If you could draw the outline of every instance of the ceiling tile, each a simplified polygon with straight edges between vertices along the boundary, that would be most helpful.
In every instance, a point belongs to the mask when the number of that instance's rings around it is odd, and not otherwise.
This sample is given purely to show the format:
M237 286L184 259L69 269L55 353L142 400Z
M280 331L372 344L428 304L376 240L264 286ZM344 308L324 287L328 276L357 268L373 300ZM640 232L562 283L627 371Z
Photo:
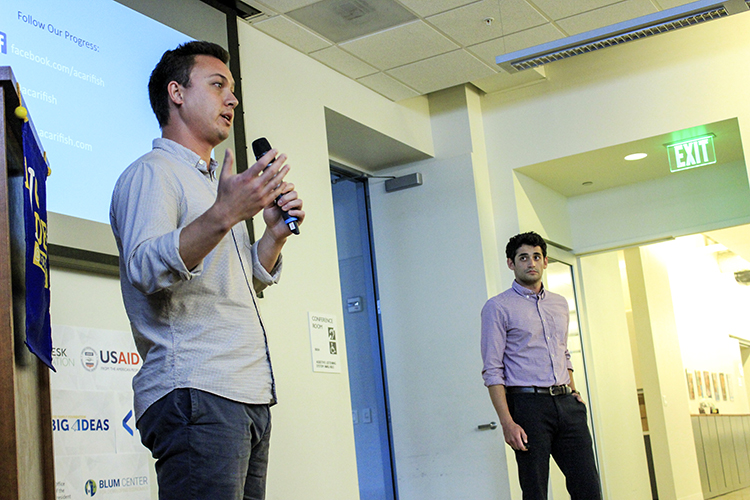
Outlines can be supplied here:
M318 2L303 8L288 12L287 16L320 35L333 42L338 43L357 38L394 27L415 20L416 16L401 5L392 0L322 0Z
M427 18L427 21L464 46L472 45L543 24L548 21L524 0L501 0L500 4L497 0L483 0L476 3ZM486 18L493 18L492 23L488 25L485 21Z
M388 74L423 94L465 83L469 81L493 75L496 71L487 66L474 56L463 50L458 50L433 57L388 71Z
M558 20L557 24L570 36L601 28L657 12L650 0L627 0L627 1L615 4L581 14Z
M398 101L417 96L421 94L383 73L376 74L364 77L357 80L358 82L380 94L394 101Z
M424 17L473 3L477 0L399 0L399 2L420 16Z
M340 47L381 70L389 69L453 50L460 47L420 20L411 23L370 35L349 42L341 43Z
M534 0L534 4L544 12L550 19L555 21L564 18L590 11L623 1L621 0L581 0L571 1L549 0Z
M322 49L331 45L331 43L311 32L305 28L282 16L276 16L265 20L254 23L253 26L267 34L306 54L313 51Z
M263 6L267 6L269 11L273 11L279 13L283 13L300 8L301 8L319 1L320 0L253 0L250 4L258 4L258 7Z
M501 71L495 75L477 80L472 80L471 83L486 93L490 93L508 90L519 87L546 80L545 66L542 66L511 74Z
M309 55L319 61L337 71L353 79L377 73L377 69L335 46L333 46L322 50L310 53Z
M400 100L470 81L486 92L495 92L535 82L542 78L544 67L509 75L495 65L496 57L657 12L693 3L692 0L240 0L264 11L264 15L249 23L254 27L393 100ZM364 12L363 16L339 18L339 24L362 18L371 10L377 13L379 7L387 4L422 18L385 28L335 45L331 39L291 17L291 11L300 11L321 4L350 8L352 13ZM489 26L482 21L492 16L494 20ZM328 24L334 29L341 29L334 22ZM743 5L742 0L731 0Z
M495 58L500 55L539 45L563 38L566 36L551 24L544 25L493 40L468 47L468 50L481 58L486 63L495 66Z

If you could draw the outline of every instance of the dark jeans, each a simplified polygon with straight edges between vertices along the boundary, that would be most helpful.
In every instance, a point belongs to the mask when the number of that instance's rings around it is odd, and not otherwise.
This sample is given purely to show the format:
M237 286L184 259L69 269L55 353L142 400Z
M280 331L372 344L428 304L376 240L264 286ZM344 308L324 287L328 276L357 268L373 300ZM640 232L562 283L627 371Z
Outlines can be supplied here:
M269 405L253 405L240 403L195 389L177 389L150 406L137 422L143 444L150 449L155 458L160 500L264 500L271 424Z
M549 457L552 456L566 478L566 486L572 500L601 500L601 494L599 478L593 453L592 442L586 419L586 406L578 401L574 395L549 396L551 395L519 393L521 394L507 394L508 406L514 421L524 429L528 438L528 451L515 451L520 481L524 500L547 500L549 469Z

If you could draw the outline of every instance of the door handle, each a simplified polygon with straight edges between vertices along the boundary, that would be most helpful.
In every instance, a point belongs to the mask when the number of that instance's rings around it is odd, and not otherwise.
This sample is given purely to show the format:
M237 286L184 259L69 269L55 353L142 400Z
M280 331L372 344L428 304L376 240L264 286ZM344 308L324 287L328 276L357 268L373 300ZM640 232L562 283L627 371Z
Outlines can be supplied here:
M495 422L489 422L491 423L478 425L478 430L493 430L497 428L497 423Z

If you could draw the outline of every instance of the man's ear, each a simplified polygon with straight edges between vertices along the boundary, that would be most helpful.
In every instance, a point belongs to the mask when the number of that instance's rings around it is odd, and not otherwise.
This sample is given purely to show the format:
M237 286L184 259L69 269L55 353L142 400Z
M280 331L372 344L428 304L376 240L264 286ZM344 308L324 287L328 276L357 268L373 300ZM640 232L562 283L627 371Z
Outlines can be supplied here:
M514 262L512 259L508 258L507 260L507 264L509 269L514 270L515 267Z
M167 89L170 99L174 104L179 105L183 103L183 99L181 87L179 83L175 81L170 81L167 86Z

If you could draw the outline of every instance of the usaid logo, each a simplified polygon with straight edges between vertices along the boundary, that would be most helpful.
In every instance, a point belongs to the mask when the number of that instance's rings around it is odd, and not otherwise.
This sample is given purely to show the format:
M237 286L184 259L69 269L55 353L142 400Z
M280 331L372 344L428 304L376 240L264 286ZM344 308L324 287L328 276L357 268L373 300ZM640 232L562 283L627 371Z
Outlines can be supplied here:
M2 32L0 32L0 53L5 54L7 54L7 43L6 34Z
M98 359L96 351L93 348L87 347L82 350L81 357L81 361L84 368L88 371L94 371L97 367L98 363Z

